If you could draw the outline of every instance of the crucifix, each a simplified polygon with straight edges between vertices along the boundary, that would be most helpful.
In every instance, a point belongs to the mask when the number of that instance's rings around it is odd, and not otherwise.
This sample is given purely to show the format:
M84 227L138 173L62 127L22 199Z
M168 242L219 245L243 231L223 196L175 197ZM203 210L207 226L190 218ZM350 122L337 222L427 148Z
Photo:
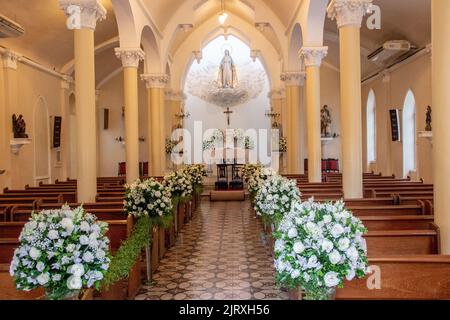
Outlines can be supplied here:
M233 110L232 112L228 106L226 111L224 111L224 115L225 113L227 117L227 121L229 127L230 125L230 116L233 112Z

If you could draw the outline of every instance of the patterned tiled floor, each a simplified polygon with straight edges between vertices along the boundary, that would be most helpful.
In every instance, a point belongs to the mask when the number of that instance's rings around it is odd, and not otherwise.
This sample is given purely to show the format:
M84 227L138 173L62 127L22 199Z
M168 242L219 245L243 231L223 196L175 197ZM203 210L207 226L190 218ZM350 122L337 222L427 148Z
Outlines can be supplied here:
M210 202L204 199L193 220L183 228L176 245L169 250L162 261L158 270L154 276L155 284L151 286L145 286L136 299L141 300L173 300L214 299L218 300L227 299L239 300L276 299L287 299L287 294L277 289L274 280L274 271L270 254L262 230L262 225L250 211L250 202Z

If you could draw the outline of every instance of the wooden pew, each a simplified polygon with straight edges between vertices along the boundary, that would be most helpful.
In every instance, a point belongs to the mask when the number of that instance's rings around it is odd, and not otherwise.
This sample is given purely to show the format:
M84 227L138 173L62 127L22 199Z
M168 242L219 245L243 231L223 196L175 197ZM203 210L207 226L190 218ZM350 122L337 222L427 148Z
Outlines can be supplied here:
M381 277L380 289L375 289L371 290L366 286L370 275L364 279L345 282L343 289L338 289L336 299L381 299L385 300L406 299L450 299L450 256L438 255L415 255L409 256L373 257L369 259L369 264L380 267Z
M370 256L406 255L423 254L440 254L439 231L436 227L434 230L390 230L370 231L363 237L367 240L368 254Z
M88 212L94 215L100 220L121 220L125 219L127 215L123 208L119 209L89 209ZM15 209L13 208L10 213L10 221L18 222L21 221L28 221L32 214L32 210Z
M360 219L364 225L369 231L392 230L429 230L434 228L434 217L429 215L412 215L388 216L378 215L376 216L364 216L360 217Z
M426 214L424 205L387 205L383 206L346 206L347 209L351 211L357 216L361 216L384 215L422 215Z
M12 190L4 190L4 195L2 196L11 197L31 198L38 199L52 198L61 197L62 195L63 202L68 202L75 203L77 202L76 197L76 192L59 192L55 191L55 192L42 191Z

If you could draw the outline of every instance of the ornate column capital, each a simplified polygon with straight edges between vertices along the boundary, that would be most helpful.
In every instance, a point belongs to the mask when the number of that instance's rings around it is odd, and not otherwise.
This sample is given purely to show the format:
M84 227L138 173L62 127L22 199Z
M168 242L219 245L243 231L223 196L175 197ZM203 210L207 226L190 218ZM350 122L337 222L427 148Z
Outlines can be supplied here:
M286 86L303 86L304 84L305 79L306 75L304 72L294 72L290 71L292 72L283 72L280 77L281 81L285 82Z
M157 88L164 89L169 81L170 77L166 74L142 74L140 79L146 82L146 86L148 89L153 88Z
M115 54L118 59L121 59L123 67L126 68L128 67L133 68L138 68L139 64L140 61L144 60L145 56L145 55L144 51L140 48L115 48Z
M327 8L328 16L331 20L336 20L338 28L341 28L345 26L355 26L361 28L362 19L364 15L370 11L372 7L372 0L332 0Z
M328 47L324 46L322 47L302 47L299 52L299 56L304 59L305 66L308 67L320 67L321 64L323 59L327 56L328 51Z
M3 67L8 69L17 70L17 64L20 60L21 56L17 53L9 49L4 49L6 50L2 53Z
M101 3L97 0L59 0L59 6L65 13L68 18L66 25L69 30L80 29L88 29L95 30L98 19L99 21L106 19L106 15L107 11Z
M272 89L268 94L268 98L274 100L284 99L286 97L286 93L284 89L282 88L275 88L277 89Z
M61 89L66 89L66 90L70 89L70 87L74 82L74 78L68 75L63 75L61 81Z

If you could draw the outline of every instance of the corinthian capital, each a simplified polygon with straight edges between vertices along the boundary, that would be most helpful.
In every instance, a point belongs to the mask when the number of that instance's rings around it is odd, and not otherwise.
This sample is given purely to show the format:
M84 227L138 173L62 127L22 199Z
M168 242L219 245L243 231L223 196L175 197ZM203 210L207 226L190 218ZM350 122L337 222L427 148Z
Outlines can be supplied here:
M292 72L283 72L280 77L281 81L285 82L286 86L302 86L304 85L304 81L306 76L304 72L294 72L290 71Z
M115 53L117 58L121 59L123 67L131 67L138 68L139 64L140 61L144 60L145 56L145 54L143 50L139 48L115 48Z
M322 61L327 55L328 51L328 47L302 47L299 52L299 56L304 59L305 66L308 67L320 67Z
M21 57L19 54L9 49L6 49L2 55L3 63L3 67L8 69L17 70L17 64Z
M166 74L141 74L141 79L146 82L146 87L149 88L162 88L160 89L166 88L167 82L168 84L170 77Z
M106 15L107 11L103 6L98 0L59 0L59 6L65 13L68 18L66 24L68 29L72 30L75 29L88 29L95 30L97 21L106 19Z
M365 14L369 12L372 6L372 0L332 0L329 5L327 10L328 14L328 17L332 20L336 19L338 28L346 26L354 26L361 27L362 19Z

